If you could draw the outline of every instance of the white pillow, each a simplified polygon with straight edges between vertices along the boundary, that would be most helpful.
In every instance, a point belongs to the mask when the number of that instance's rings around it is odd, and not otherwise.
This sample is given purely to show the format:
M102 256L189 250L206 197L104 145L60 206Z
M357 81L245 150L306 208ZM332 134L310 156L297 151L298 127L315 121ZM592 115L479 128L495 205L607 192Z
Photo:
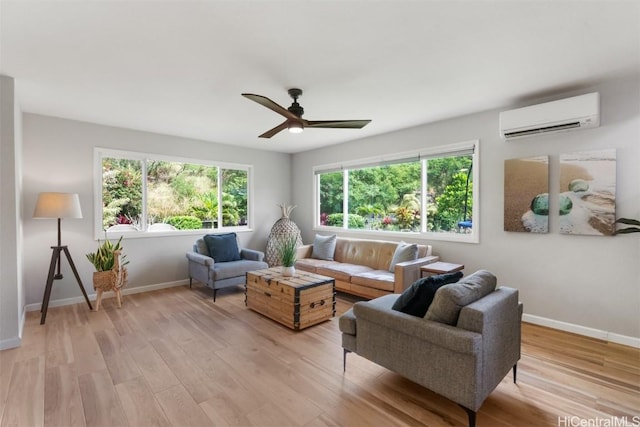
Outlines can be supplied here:
M336 244L337 235L326 236L320 235L316 235L314 241L312 251L312 258L324 260L334 261L334 256Z
M392 258L389 270L392 273L394 273L395 264L408 261L416 260L418 255L418 249L417 244L409 244L401 241L398 245Z

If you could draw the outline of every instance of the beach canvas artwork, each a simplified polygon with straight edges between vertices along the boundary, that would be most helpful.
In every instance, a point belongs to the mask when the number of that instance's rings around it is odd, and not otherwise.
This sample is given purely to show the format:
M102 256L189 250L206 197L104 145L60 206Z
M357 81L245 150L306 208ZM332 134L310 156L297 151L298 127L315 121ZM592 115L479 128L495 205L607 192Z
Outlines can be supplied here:
M549 216L549 156L538 156L534 157L505 160L504 169L504 231L543 233L548 232Z
M605 150L589 151L560 155L560 192L558 201L560 233L567 234L594 235L613 235L615 228L616 167L616 152L614 148Z

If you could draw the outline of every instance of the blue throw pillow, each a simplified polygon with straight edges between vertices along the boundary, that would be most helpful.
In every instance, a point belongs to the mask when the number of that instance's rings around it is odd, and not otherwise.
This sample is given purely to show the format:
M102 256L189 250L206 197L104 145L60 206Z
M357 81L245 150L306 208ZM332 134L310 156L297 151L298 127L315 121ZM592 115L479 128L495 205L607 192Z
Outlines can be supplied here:
M204 236L204 240L206 244L209 254L209 256L213 258L215 262L225 262L241 260L237 243L237 238L235 233L229 233L227 234L209 234Z
M433 301L436 291L441 287L447 284L455 283L463 277L463 273L459 271L458 272L432 276L420 279L407 288L393 304L392 309L408 314L419 317L424 317L427 312L429 307Z

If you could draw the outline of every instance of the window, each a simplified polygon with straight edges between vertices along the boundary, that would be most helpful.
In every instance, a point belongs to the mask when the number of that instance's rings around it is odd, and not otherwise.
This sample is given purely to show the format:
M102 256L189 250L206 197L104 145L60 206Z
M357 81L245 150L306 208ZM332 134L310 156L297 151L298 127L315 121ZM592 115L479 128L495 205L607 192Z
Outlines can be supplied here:
M465 143L431 149L427 151L404 153L389 159L369 159L342 165L333 165L315 168L317 202L315 227L331 227L366 233L412 233L438 239L478 242L478 196L473 192L478 180L478 141Z
M244 229L249 227L250 210L249 193L250 166L207 163L201 161L177 160L142 154L102 149L96 149L96 193L102 196L96 202L96 235L103 238L103 232L174 232L182 230L195 230L210 229L215 230Z

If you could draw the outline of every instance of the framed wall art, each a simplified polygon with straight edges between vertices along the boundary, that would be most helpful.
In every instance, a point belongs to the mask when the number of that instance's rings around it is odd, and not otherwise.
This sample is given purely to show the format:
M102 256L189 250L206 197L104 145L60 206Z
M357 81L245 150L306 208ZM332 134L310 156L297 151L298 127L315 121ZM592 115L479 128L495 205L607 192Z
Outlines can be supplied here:
M549 156L537 156L533 157L505 160L504 169L504 231L521 232L547 233L549 221Z
M560 188L558 203L560 233L565 234L594 235L613 235L615 228L616 168L616 152L614 148L605 150L587 151L560 155L560 168L559 172Z

